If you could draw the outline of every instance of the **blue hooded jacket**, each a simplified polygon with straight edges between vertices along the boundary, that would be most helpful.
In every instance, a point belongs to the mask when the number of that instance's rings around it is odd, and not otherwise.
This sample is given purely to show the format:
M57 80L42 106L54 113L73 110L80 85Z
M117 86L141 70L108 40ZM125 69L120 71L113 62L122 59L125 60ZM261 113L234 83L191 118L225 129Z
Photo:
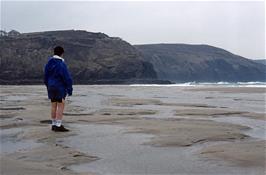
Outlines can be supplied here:
M72 79L69 73L66 65L63 60L64 59L59 59L54 57L50 57L48 62L45 67L45 71L44 82L46 86L48 91L48 95L49 99L53 98L49 92L49 89L56 89L56 90L58 93L56 98L57 98L61 99L66 97L67 94L71 96L72 94L73 89L72 86Z

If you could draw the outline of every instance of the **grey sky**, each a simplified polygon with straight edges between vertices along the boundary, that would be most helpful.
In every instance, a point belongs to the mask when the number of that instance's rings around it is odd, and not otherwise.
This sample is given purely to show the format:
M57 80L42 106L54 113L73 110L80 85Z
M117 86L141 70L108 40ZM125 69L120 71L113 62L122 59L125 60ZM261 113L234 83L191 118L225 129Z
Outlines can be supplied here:
M75 29L79 29L96 32L102 32L112 36L120 37L132 44L157 43L177 43L200 44L207 44L219 47L248 58L265 58L265 5L263 1L257 2L193 2L93 2L55 2L51 1L37 2L15 2L1 1L1 28L6 30L15 29L21 32L29 32L53 30Z

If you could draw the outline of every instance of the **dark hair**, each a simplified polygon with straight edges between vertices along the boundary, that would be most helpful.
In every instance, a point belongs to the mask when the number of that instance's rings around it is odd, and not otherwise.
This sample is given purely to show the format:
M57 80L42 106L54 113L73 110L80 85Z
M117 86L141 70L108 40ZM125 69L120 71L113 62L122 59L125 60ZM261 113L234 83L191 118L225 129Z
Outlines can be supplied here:
M56 55L60 56L64 53L64 49L60 46L56 46L54 49L54 55Z

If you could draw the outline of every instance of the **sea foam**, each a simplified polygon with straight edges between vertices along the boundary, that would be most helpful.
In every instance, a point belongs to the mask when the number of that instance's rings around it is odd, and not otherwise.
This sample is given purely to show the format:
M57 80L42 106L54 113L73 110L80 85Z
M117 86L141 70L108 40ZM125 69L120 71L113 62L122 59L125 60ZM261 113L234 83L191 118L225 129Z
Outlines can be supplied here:
M185 83L166 84L132 84L129 86L142 86L147 87L151 86L166 87L180 87L185 86L183 87L192 86L216 86L237 87L265 87L266 89L266 82L187 82Z

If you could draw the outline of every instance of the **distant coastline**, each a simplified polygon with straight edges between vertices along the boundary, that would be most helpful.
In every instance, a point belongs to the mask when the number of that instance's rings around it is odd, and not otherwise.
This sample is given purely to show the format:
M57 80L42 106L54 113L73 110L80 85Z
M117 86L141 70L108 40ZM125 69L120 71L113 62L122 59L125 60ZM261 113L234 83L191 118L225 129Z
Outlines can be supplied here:
M97 33L78 30L66 30L62 31L54 31L27 33L20 33L17 31L12 31L7 34L2 32L0 39L0 63L0 84L15 85L43 84L43 69L48 57L51 56L53 47L59 44L66 49L65 59L75 84L167 84L193 82L236 82L266 82L266 65L260 61L252 60L234 54L221 48L203 44L198 45L184 44L155 44L133 45L117 37L110 37L103 33Z
M121 85L136 87L195 87L193 86L201 87L199 86L206 87L210 86L213 87L257 87L266 88L266 82L191 82L177 83L168 81L164 81L160 80L162 81L150 81L148 82L142 81L136 82L138 81L132 82L120 82L122 81L114 82L97 82L74 84L75 85L104 85L110 85L117 86ZM5 86L26 86L45 85L39 82L33 83L27 83L23 82L25 83L12 83L14 84L7 83L3 83L0 85Z

